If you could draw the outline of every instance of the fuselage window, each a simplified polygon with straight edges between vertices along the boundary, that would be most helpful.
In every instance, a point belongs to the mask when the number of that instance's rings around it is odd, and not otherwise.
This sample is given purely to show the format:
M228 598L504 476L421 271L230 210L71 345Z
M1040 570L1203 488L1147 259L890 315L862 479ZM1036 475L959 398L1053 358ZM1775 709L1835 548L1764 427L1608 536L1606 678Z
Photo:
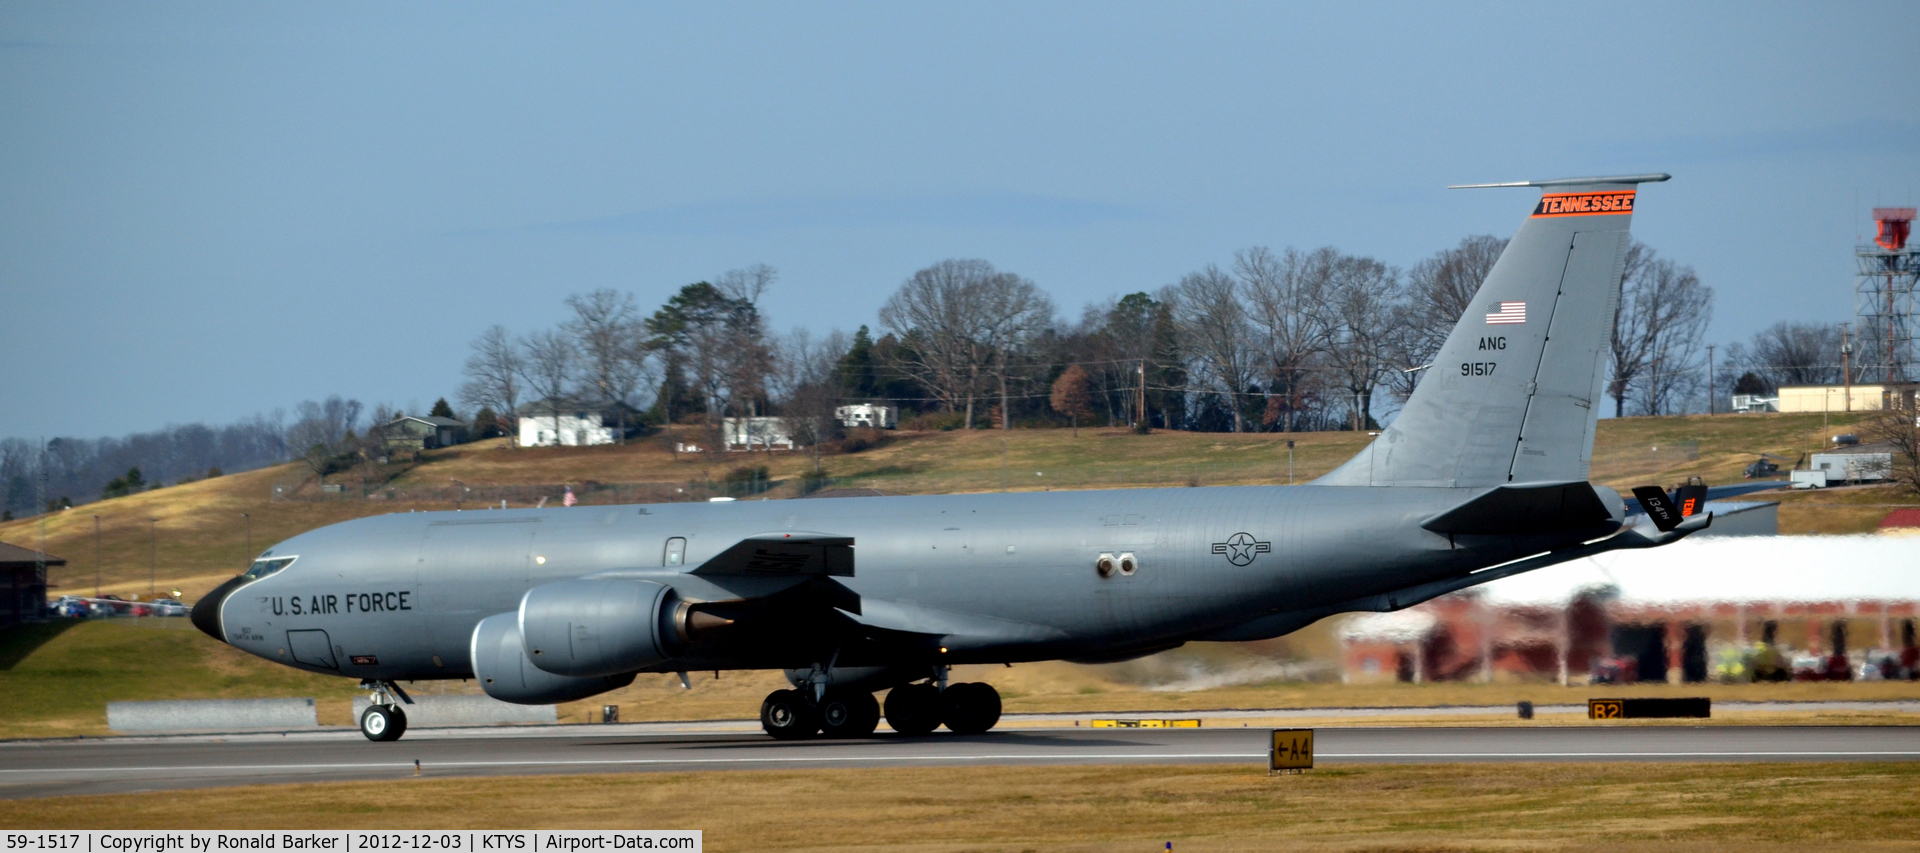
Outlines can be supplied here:
M670 567L679 566L684 564L686 545L686 539L682 537L672 537L667 540L665 550L664 565Z
M285 568L296 560L298 556L256 560L244 574L247 579L259 579L278 572Z

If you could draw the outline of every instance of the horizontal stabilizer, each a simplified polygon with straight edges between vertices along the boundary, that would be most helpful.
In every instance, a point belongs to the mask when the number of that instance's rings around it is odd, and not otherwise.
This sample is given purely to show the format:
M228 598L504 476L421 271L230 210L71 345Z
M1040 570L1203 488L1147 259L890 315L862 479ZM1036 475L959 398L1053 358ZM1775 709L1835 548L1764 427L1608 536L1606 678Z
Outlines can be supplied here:
M1568 186L1618 185L1636 185L1640 183L1653 183L1667 181L1672 177L1665 173L1605 176L1510 182L1452 185L1448 189L1467 188L1555 187Z
M1612 518L1612 513L1587 481L1514 484L1496 487L1437 515L1423 523L1422 527L1438 533L1472 535L1520 535L1578 528L1604 523Z
M854 575L854 538L817 533L764 533L744 539L694 569L692 574L773 577L827 576L850 577Z

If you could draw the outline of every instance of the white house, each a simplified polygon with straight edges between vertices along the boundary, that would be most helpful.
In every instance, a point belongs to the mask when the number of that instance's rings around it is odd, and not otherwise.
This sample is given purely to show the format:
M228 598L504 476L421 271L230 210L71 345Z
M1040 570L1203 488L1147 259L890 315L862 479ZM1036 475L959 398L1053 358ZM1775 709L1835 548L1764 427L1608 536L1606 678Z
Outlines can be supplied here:
M722 419L723 442L727 450L752 450L757 448L768 449L779 446L792 451L797 444L792 437L792 431L784 417L754 417L750 418L728 417Z
M557 416L554 408L544 403L535 403L524 407L518 421L519 442L521 446L569 446L610 444L615 442L615 430L605 424L601 413L573 403L564 403L559 406Z
M858 404L836 407L835 416L844 427L865 427L891 429L897 426L897 408L892 406L869 404Z

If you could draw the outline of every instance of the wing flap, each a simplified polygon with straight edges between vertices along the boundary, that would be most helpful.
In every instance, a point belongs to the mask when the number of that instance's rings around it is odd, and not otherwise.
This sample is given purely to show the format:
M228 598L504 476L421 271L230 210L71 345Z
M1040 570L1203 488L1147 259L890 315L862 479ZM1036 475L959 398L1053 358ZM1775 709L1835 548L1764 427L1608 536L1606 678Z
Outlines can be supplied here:
M819 576L824 577L854 577L854 538L807 532L761 534L745 538L692 570L691 574L713 576L789 577Z

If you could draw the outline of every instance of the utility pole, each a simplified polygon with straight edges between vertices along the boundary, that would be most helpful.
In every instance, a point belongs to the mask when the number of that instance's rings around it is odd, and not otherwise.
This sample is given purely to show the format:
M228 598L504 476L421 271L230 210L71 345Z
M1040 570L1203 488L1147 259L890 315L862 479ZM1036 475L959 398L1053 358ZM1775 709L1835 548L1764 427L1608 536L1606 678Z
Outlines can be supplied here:
M246 528L245 543L245 551L243 555L243 561L244 565L250 565L253 558L253 553L251 547L250 513L242 513Z
M1842 323L1843 341L1842 349L1843 359L1843 380L1845 391L1845 408L1846 412L1851 412L1851 379L1850 356L1852 347L1850 340L1850 323Z
M1137 367L1139 382L1137 404L1138 418L1136 422L1138 424L1137 429L1146 429L1150 427L1147 420L1146 389L1146 384L1144 368L1145 360L1143 359Z
M1287 445L1289 460L1289 476L1288 481L1291 486L1294 482L1294 454L1295 440L1288 440Z
M101 535L100 524L100 517L97 513L92 515L95 525L95 580L94 597L98 598L100 594L101 568L101 554L100 539Z
M157 532L156 528L157 518L149 517L150 527L150 588L149 599L153 598L154 592L157 586L156 582L157 572Z
M1714 381L1714 372L1715 368L1714 361L1715 345L1709 344L1707 348L1709 353L1709 361L1708 365L1709 371L1709 416L1716 414L1716 405L1717 387Z

